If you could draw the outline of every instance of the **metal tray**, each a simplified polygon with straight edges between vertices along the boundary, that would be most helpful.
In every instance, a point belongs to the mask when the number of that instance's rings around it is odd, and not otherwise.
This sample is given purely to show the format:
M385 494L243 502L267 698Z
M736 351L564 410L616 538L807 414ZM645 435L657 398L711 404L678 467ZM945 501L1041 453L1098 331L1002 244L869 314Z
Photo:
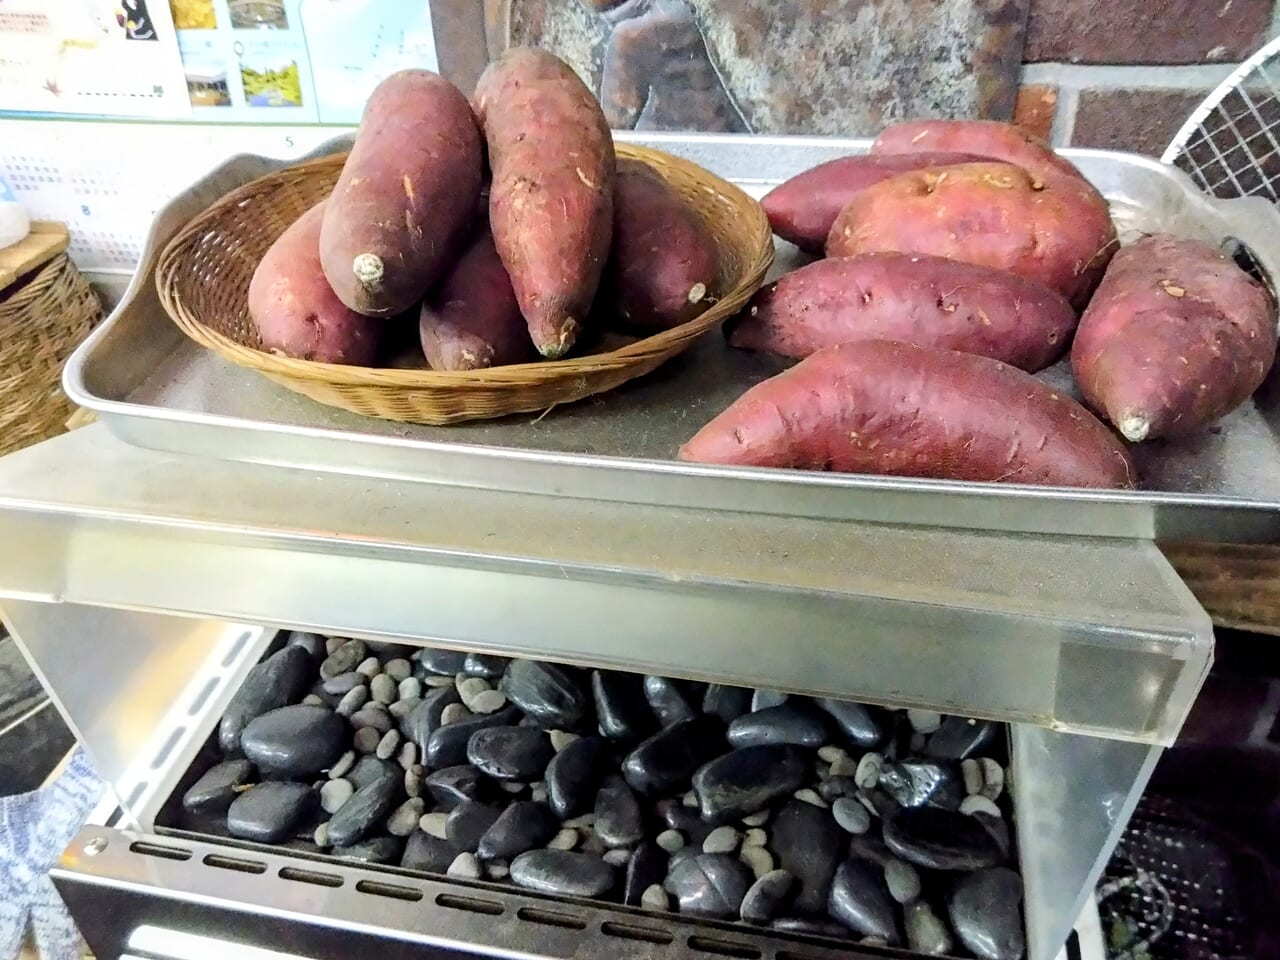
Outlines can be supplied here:
M155 449L301 468L583 498L824 518L1098 536L1265 540L1280 537L1280 371L1248 403L1202 435L1180 443L1149 443L1134 448L1145 489L1128 493L691 465L673 460L678 445L753 384L781 369L780 361L729 349L715 333L658 372L614 392L545 414L438 428L384 422L320 406L224 361L187 340L166 317L155 294L153 270L163 244L191 217L234 187L293 161L240 155L221 165L164 208L154 223L137 273L115 312L69 359L63 384L71 400L94 411L122 440ZM1203 195L1182 172L1147 158L1105 151L1064 150L1109 200L1123 241L1143 232L1167 231L1219 244L1234 238L1249 251L1274 290L1280 281L1280 214L1258 197L1225 201ZM624 135L626 139L690 158L760 196L775 183L827 159L867 150L868 140L698 135ZM1075 392L1065 362L1043 374L1061 388ZM796 249L781 243L775 274L800 263ZM346 135L321 146L315 156L347 147Z

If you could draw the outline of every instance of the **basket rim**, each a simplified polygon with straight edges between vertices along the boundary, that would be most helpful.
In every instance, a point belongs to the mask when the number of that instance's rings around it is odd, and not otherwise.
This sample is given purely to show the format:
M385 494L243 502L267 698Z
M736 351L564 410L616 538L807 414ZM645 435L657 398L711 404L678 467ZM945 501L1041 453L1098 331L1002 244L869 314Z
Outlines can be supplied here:
M739 213L737 229L754 240L752 253L735 285L702 313L688 322L641 338L610 351L464 371L355 366L298 359L246 346L190 317L183 303L174 270L181 251L196 237L205 235L222 212L260 191L265 183L318 166L324 168L345 162L346 151L285 166L234 189L196 216L169 241L156 263L155 280L157 292L167 315L189 338L238 364L266 374L339 386L415 389L486 389L527 386L533 381L548 383L598 375L604 371L624 369L658 354L670 354L718 325L745 305L762 283L775 257L772 231L762 206L736 185L690 161L653 148L614 141L616 156L653 165L669 162L684 167L705 189L729 198Z

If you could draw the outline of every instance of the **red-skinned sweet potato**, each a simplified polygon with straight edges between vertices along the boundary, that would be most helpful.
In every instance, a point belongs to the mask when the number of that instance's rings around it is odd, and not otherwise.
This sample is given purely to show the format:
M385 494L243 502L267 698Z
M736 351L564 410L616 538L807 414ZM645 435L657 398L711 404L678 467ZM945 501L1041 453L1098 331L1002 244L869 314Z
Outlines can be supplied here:
M263 349L297 359L364 366L373 365L385 321L355 313L338 299L324 276L319 255L319 241L326 200L308 210L280 235L263 256L252 276L247 295L248 312L258 330Z
M841 212L834 223L826 245L827 256L836 257L887 251L934 255L1005 270L1045 283L1082 308L1118 243L1106 203L1088 184L1076 177L1034 175L1012 164L993 162L960 165L901 174L860 191Z
M1001 270L920 254L870 253L848 258L820 260L789 273L757 293L730 332L730 343L737 347L802 359L823 348L854 340L887 339L987 356L1033 373L1057 361L1066 352L1078 317L1065 298L1042 283Z
M419 329L423 352L431 369L443 371L473 370L534 360L536 355L508 275L498 255L490 231L479 230L471 244L441 283L428 294L421 307Z
M453 262L470 229L481 185L483 162L481 136L465 96L446 79L426 70L404 70L382 80L367 102L357 136L330 198L321 233L321 258L327 278L338 297L354 311L373 316L394 316L412 307Z
M487 68L477 84L474 101L488 145L492 173L490 221L497 249L508 271L535 347L547 358L561 357L572 347L595 296L610 247L615 160L611 131L595 98L569 66L551 54L531 48L511 48Z
M1081 405L1030 375L989 358L889 341L858 341L821 350L790 369L750 389L681 448L680 459L705 463L808 469L946 479L1082 487L1127 487L1133 485L1133 465L1119 440Z
M1055 152L1049 144L1020 128L1003 122L986 120L941 120L908 121L895 124L885 129L873 142L871 149L873 155L897 155L943 151L969 153L1014 164L1036 174L1060 173L1080 177L1080 172L1075 166Z
M1215 249L1199 241L1154 234L1118 251L1082 318L1072 350L1072 368L1087 402L1104 413L1129 441L1181 435L1201 429L1242 404L1265 379L1275 359L1277 338L1275 306L1266 290Z
M597 306L610 315L616 314L624 327L642 332L661 331L686 322L704 311L717 295L718 253L714 238L693 208L655 172L638 160L618 160L614 194L613 234L608 263L601 284Z
M895 175L925 168L980 161L986 158L974 154L934 152L921 152L911 154L876 156L858 155L828 161L793 177L771 190L761 201L774 233L808 253L821 255L831 227L840 211L858 191Z

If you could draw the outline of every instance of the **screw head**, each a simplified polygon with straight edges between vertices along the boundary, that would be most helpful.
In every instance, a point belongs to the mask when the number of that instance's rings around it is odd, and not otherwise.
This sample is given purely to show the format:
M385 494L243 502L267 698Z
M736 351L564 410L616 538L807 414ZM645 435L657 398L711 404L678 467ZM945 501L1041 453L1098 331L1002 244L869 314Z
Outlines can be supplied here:
M84 854L91 857L99 854L105 850L109 842L104 837L95 837L87 841L83 849Z

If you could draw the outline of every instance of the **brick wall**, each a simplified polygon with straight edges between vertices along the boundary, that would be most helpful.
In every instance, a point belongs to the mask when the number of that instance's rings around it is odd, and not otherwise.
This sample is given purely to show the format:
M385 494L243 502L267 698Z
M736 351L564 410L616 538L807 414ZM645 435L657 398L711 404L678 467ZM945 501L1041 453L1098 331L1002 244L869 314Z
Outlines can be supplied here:
M1280 31L1280 4L1275 0L1031 0L1017 121L1059 146L1070 145L1130 150L1159 156L1195 107L1243 60Z

